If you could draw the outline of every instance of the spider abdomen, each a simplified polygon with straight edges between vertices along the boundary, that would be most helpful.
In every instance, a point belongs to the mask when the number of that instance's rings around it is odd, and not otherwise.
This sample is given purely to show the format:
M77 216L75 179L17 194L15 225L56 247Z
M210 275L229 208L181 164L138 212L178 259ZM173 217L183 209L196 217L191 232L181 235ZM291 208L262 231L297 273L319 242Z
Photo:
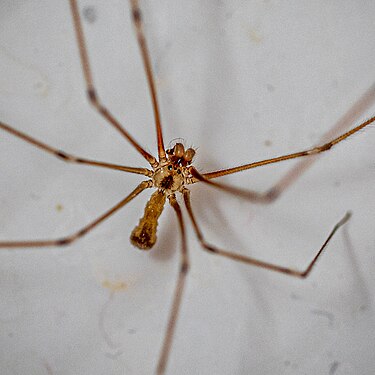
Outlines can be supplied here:
M130 240L132 244L140 249L145 250L151 249L156 242L157 238L156 234L157 230L158 220L163 210L166 199L166 195L160 190L158 190L152 194L149 200L146 205L143 216L140 220L138 224L131 233Z

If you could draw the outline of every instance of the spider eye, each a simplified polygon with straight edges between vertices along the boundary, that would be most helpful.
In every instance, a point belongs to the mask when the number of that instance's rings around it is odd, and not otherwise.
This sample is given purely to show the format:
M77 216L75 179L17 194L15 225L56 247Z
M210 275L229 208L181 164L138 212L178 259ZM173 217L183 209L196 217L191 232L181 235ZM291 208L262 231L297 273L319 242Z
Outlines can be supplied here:
M172 168L172 165L169 165L168 167L168 171L169 169L171 172Z

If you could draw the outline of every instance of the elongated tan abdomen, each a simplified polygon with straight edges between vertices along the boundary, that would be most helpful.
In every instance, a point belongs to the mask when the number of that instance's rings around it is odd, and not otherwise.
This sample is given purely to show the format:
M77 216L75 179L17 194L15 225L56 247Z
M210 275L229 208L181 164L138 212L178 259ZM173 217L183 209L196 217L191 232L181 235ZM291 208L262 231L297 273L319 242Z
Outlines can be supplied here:
M158 220L163 210L166 199L166 195L159 190L154 192L147 203L145 208L143 217L140 220L138 225L134 229L131 234L130 239L132 244L140 249L146 250L151 249L154 245L157 238L156 234L157 230Z

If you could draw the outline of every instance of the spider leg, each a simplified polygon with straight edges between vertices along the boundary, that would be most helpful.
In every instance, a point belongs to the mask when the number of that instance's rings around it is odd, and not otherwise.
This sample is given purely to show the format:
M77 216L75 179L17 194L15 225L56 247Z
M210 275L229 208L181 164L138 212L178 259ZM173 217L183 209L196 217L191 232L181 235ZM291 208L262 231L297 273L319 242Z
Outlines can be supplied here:
M112 215L123 207L138 195L144 190L152 186L151 180L141 182L127 197L126 197L110 209L82 228L72 234L58 239L42 240L18 241L0 241L0 248L21 248L44 247L59 247L67 245L72 243L83 236L89 232Z
M232 168L201 174L196 171L193 171L194 176L191 183L200 181L230 193L242 196L254 202L261 203L271 203L277 198L290 186L316 161L319 154L329 150L334 146L368 126L375 122L375 116L372 117L346 132L342 131L355 121L359 114L363 113L375 101L375 85L373 85L365 93L350 109L321 139L321 144L306 150L273 158L255 162ZM300 157L302 160L285 174L275 185L265 192L257 192L230 186L226 184L210 181L212 179L246 170L280 162L287 160L295 159Z
M175 211L178 219L181 235L182 242L181 245L181 250L180 267L176 286L166 332L156 371L157 375L162 375L165 371L171 347L176 325L180 309L186 279L190 266L187 247L185 229L182 213L179 205L174 194L168 197L171 205Z
M155 84L152 70L151 61L147 46L146 39L144 34L143 25L142 14L138 4L138 0L130 0L131 7L132 17L133 24L136 32L138 43L140 49L144 67L148 83L151 96L154 115L156 131L157 135L158 153L159 161L162 162L166 160L166 154L164 146L162 128L160 113Z
M138 168L130 167L104 162L87 159L79 157L72 155L48 145L0 121L0 128L7 132L40 149L51 154L61 160L70 163L74 163L87 165L106 168L110 169L119 170L126 172L139 174L144 175L149 177L153 174L151 171L145 168Z
M123 127L119 122L112 114L105 105L103 105L99 98L94 84L85 41L82 25L76 0L70 0L70 4L79 51L81 63L85 81L87 94L89 101L104 119L124 136L141 155L148 161L151 166L156 166L157 162L155 158L144 149L140 145Z
M335 225L318 251L315 255L312 260L304 270L298 270L266 262L250 257L220 249L206 242L197 222L193 212L190 200L190 191L186 188L183 193L185 204L195 232L198 239L204 250L219 255L241 262L273 271L300 278L305 278L309 275L317 261L332 238L338 229L348 221L351 215L349 212Z

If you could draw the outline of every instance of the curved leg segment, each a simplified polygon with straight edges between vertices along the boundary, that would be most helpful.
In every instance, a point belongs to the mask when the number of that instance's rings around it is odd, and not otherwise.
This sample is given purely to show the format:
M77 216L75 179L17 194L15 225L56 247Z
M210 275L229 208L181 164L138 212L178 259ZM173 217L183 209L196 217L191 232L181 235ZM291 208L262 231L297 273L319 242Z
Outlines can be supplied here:
M319 250L316 254L313 259L304 270L301 271L258 260L254 258L231 252L219 249L206 242L194 216L190 200L190 191L186 189L184 192L184 201L195 232L200 243L205 250L215 254L241 262L266 269L277 272L300 278L305 278L309 275L317 261L332 238L338 229L348 221L351 215L349 212L336 224L329 234Z

